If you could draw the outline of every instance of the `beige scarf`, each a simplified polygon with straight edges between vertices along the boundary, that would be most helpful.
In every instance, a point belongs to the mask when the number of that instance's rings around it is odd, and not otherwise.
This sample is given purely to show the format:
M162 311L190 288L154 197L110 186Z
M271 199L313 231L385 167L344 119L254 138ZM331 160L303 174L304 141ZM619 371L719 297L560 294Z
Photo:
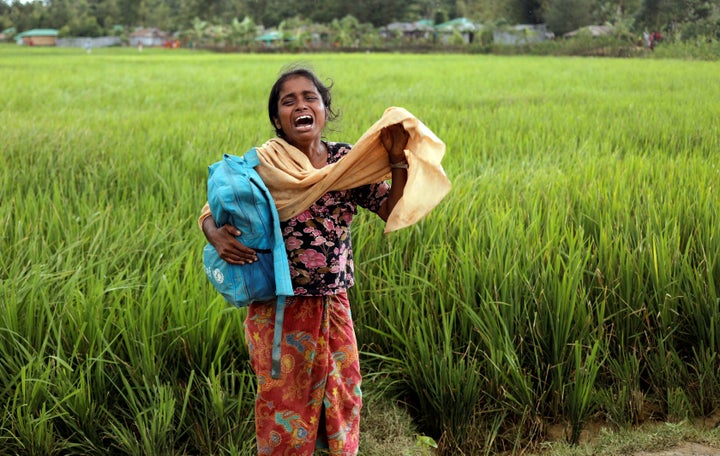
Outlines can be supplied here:
M296 148L280 138L274 138L256 149L261 163L256 169L271 193L276 205L281 220L286 220L304 211L328 191L345 190L368 184L380 182L391 177L388 155L380 140L380 133L383 128L398 123L410 134L405 152L409 166L407 182L402 196L388 217L385 229L386 233L412 225L429 213L449 192L451 185L441 165L445 150L445 144L419 120L403 108L389 107L376 123L365 132L348 153L337 162L318 169L314 168L306 155Z

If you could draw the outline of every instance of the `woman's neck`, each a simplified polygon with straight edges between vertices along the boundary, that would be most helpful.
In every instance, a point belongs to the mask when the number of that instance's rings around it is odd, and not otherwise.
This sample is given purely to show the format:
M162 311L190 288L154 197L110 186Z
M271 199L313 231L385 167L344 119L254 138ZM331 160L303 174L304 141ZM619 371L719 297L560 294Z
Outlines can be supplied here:
M311 163L314 168L318 169L322 168L327 165L328 159L328 150L326 145L324 141L319 140L308 145L304 147L300 147L296 146L302 152L307 156Z

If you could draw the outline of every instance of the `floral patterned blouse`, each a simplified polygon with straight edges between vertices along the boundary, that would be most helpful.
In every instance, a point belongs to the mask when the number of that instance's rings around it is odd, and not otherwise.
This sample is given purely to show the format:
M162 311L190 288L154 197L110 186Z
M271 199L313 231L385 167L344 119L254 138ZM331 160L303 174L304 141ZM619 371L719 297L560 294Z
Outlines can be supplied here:
M389 186L387 181L342 191L329 191L306 210L298 215L280 224L290 265L290 272L295 295L304 296L314 296L331 295L346 291L354 284L354 268L351 241L350 225L358 205L376 213L388 196ZM351 145L343 143L326 143L328 150L328 163L334 163L350 151Z

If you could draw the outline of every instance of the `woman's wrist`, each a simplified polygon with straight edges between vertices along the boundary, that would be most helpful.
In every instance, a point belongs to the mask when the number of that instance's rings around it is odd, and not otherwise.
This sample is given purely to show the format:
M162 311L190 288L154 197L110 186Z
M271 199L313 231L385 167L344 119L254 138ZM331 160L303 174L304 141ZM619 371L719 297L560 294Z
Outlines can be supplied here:
M202 230L208 240L212 238L218 228L214 222L213 216L207 216L202 222Z

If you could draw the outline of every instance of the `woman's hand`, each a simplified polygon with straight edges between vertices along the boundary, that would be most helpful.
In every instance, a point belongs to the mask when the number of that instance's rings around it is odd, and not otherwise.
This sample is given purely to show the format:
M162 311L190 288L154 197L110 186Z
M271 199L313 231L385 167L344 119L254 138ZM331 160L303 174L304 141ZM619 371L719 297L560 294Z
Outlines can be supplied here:
M203 231L207 239L215 248L221 258L231 264L243 265L252 263L257 261L257 256L254 250L237 241L236 237L242 233L235 227L228 224L218 228L211 216L202 222Z
M388 126L382 129L380 133L380 139L385 149L387 150L390 163L393 164L403 162L406 160L404 152L409 136L406 130L399 123Z

